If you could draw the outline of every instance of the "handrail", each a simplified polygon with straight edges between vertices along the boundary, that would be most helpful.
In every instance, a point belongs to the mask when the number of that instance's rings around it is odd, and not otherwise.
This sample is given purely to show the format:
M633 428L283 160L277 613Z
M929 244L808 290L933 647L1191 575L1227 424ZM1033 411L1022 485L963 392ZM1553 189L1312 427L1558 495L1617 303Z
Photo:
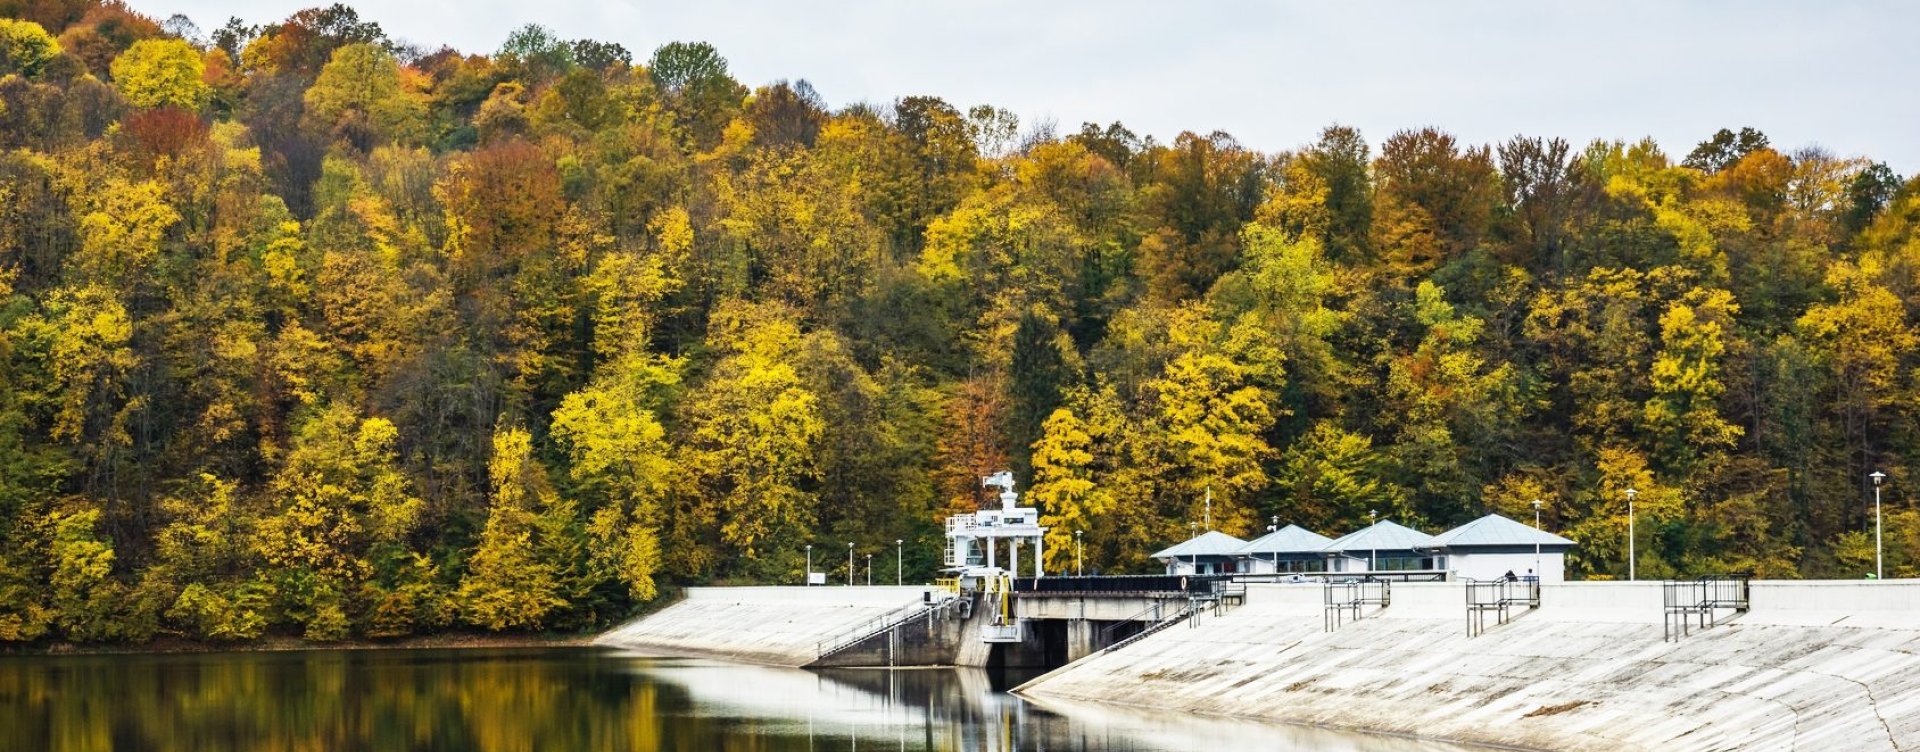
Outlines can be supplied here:
M1100 629L1100 636L1102 641L1110 639L1115 632L1136 622L1145 621L1149 613L1153 615L1152 620L1156 622L1168 617L1163 617L1164 610L1172 601L1157 600L1152 604L1137 612Z
M1323 583L1324 619L1324 631L1331 632L1342 626L1351 614L1351 620L1358 621L1362 616L1362 608L1367 605L1375 605L1384 608L1391 606L1391 580L1348 580L1344 581L1328 581Z
M1305 581L1335 582L1353 580L1410 582L1443 582L1451 579L1451 572L1447 570L1409 570L1351 571L1319 571L1236 573L1218 576L1238 582L1255 583L1295 583Z
M1152 624L1135 634L1131 635L1104 648L1101 653L1111 652L1122 648L1189 618L1196 612L1196 607L1191 604L1175 612L1174 614Z
M1691 580L1670 580L1662 583L1663 605L1665 613L1663 620L1663 639L1674 640L1689 635L1692 628L1692 617L1698 615L1702 630L1718 625L1717 610L1744 612L1750 610L1751 580L1754 575L1750 572L1732 573L1703 575Z
M1053 594L1102 593L1213 593L1217 581L1228 579L1228 575L1197 575L1106 575L1082 576L1017 577L1013 578L1013 590L1018 593Z
M841 651L872 636L949 606L954 599L946 598L930 604L911 604L862 622L855 626L816 643L817 657L822 658Z
M1509 578L1480 581L1469 579L1465 580L1467 628L1468 637L1477 637L1486 631L1486 614L1492 611L1496 616L1496 626L1504 625L1511 620L1510 611L1515 606L1524 605L1531 609L1539 608L1541 601L1540 581L1537 577Z

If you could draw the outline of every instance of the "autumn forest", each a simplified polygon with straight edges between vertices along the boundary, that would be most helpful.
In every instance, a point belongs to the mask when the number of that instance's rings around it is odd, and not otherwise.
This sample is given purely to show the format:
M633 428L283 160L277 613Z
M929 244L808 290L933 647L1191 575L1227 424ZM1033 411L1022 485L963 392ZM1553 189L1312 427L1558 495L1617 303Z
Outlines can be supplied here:
M1115 124L1025 123L993 105L919 96L833 108L804 81L738 82L713 46L677 41L647 52L524 26L487 54L405 44L344 5L205 28L96 0L0 1L0 643L388 638L453 629L578 631L607 624L688 583L798 583L811 544L816 567L844 582L849 542L859 571L926 581L941 563L940 518L987 501L979 477L1009 467L1050 524L1049 567L1071 569L1073 530L1083 530L1089 570L1148 572L1147 554L1187 536L1210 493L1214 527L1245 537L1288 522L1338 536L1379 515L1432 533L1491 511L1529 521L1538 498L1547 528L1577 540L1570 573L1591 579L1626 575L1627 487L1636 489L1637 570L1643 579L1747 569L1766 577L1859 577L1873 569L1874 471L1883 470L1888 576L1920 576L1920 516L1907 485L1920 479L1920 185L1867 158L1778 143L1739 122L1687 144L1526 136L1464 144L1439 127L1373 135L1335 124L1288 151L1266 152L1200 129L1162 142Z

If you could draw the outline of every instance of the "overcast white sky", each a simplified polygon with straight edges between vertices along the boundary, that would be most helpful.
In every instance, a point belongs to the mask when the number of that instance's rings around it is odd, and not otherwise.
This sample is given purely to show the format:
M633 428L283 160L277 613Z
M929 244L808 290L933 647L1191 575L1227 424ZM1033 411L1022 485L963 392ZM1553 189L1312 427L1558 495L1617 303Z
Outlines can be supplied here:
M1376 145L1395 130L1433 124L1477 144L1521 133L1570 139L1655 137L1677 158L1719 127L1755 126L1785 149L1810 145L1887 162L1903 176L1920 171L1920 53L1915 52L1920 3L1758 0L1707 2L1527 1L1258 3L1025 0L860 0L849 2L654 0L419 0L350 3L393 36L431 48L445 43L474 53L495 50L510 30L533 21L567 38L591 37L623 44L641 60L668 40L708 40L729 59L735 77L749 85L804 77L833 105L932 93L962 108L985 102L1017 112L1025 123L1051 118L1067 133L1084 121L1119 122L1164 141L1182 130L1230 132L1250 147L1272 152L1306 143L1332 121L1358 126ZM256 24L333 0L131 0L134 8L159 18L182 12L209 30L235 15Z

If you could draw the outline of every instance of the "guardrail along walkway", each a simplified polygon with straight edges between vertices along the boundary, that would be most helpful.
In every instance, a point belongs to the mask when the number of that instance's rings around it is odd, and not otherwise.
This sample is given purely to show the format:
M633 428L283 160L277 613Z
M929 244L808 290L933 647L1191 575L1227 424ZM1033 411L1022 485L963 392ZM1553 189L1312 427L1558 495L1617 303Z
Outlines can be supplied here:
M948 596L929 604L913 604L863 622L836 635L820 641L816 644L817 660L826 658L851 647L871 637L923 617L930 619L946 615L945 611L962 603L962 599Z
M1717 612L1723 610L1743 613L1749 611L1752 572L1700 576L1692 580L1676 580L1663 582L1664 639L1676 641L1689 634L1696 616L1702 629L1710 628L1719 622Z
M1385 608L1391 605L1391 581L1349 581L1337 582L1329 581L1323 585L1323 594L1325 610L1324 631L1329 632L1335 631L1347 621L1356 621L1362 618L1364 606L1372 605Z
M1023 594L1160 594L1173 593L1204 594L1214 592L1216 580L1225 579L1225 576L1203 575L1107 575L1103 576L1069 576L1019 577L1013 578L1013 592Z
M1197 610L1194 606L1190 605L1181 608L1170 615L1159 619L1150 624L1141 631L1113 643L1100 652L1104 653L1112 652L1139 641L1146 637L1186 620L1192 620L1197 614Z
M1512 619L1511 609L1524 604L1529 609L1538 609L1542 600L1539 579L1530 577L1517 579L1500 579L1488 581L1466 580L1467 635L1471 638L1484 634L1487 628L1486 619L1490 613L1496 617L1496 626L1507 624Z

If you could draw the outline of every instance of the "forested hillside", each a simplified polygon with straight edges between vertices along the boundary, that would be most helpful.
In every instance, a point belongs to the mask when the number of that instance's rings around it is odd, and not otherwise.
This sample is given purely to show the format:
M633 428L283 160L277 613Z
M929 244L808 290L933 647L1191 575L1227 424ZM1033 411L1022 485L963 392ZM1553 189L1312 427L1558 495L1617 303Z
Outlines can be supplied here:
M0 641L390 637L448 628L577 629L618 617L671 584L798 581L807 551L841 581L848 542L888 580L899 538L909 579L931 577L940 557L939 517L984 501L978 477L1009 466L1048 516L1052 568L1071 566L1073 530L1084 530L1089 569L1139 572L1149 552L1186 536L1210 491L1216 528L1255 535L1273 519L1340 535L1379 515L1434 532L1492 510L1525 520L1541 498L1546 526L1579 541L1569 566L1588 579L1625 575L1628 487L1636 488L1640 577L1752 569L1767 577L1860 576L1873 565L1871 470L1887 472L1889 574L1920 575L1920 515L1911 504L1920 422L1920 186L1867 159L1778 145L1738 123L1694 146L1630 140L1571 145L1546 133L1488 145L1462 144L1439 128L1374 135L1335 125L1293 151L1259 152L1220 132L1142 139L1119 123L1063 128L929 95L830 109L806 82L738 82L712 46L676 41L639 58L619 45L520 28L488 55L404 45L343 5L206 31L179 17L159 23L112 2L0 0L0 638Z

